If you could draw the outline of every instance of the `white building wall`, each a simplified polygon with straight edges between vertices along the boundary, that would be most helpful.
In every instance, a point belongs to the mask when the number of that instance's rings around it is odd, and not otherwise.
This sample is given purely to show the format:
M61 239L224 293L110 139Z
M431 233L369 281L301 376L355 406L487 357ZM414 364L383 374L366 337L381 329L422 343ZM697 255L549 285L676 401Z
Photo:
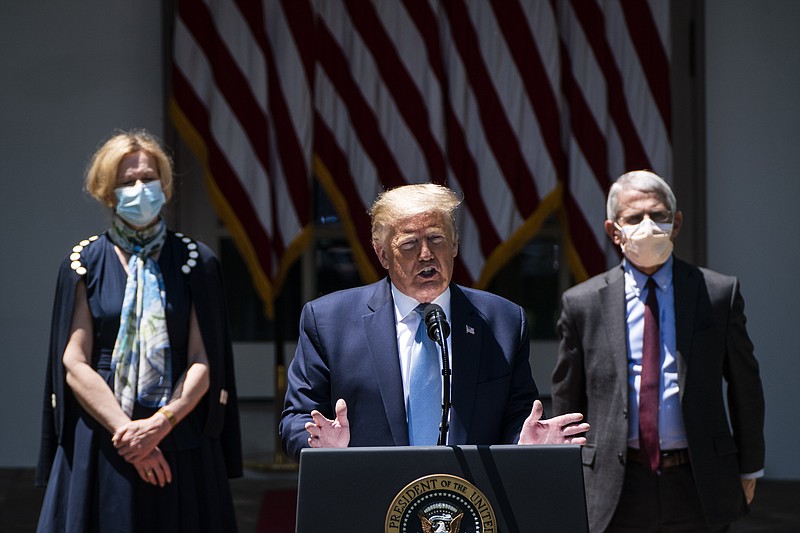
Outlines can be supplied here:
M799 416L795 406L800 375L800 346L792 336L800 329L800 277L796 271L800 261L800 240L796 231L800 224L800 107L800 3L793 0L709 0L706 4L706 100L707 138L708 260L710 268L739 276L745 301L748 326L760 362L766 397L767 477L800 479L800 463L796 459L797 443L800 438Z
M82 192L82 177L89 158L101 140L111 135L115 128L145 127L161 135L163 128L161 9L160 1L84 0L72 3L59 0L13 0L0 2L0 213L2 241L0 316L0 467L34 465L38 456L44 369L57 267L75 242L104 229L107 220L98 205Z

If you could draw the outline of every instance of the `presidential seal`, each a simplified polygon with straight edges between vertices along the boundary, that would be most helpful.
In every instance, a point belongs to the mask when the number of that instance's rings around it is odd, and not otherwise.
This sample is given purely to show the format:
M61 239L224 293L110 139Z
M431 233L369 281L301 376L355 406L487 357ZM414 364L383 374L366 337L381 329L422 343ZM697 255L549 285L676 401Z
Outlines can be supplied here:
M387 512L384 533L496 533L497 527L494 512L488 499L473 485L465 479L449 474L436 474L420 478L410 483L399 492L392 502Z

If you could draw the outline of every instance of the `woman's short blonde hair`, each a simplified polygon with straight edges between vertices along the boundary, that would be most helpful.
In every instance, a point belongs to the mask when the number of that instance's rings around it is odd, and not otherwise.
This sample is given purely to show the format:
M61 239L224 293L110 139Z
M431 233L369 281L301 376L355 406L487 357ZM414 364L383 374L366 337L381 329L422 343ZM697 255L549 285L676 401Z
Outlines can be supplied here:
M462 200L450 189L443 186L431 183L400 186L381 193L374 202L370 210L371 222L371 233L373 245L383 246L400 220L424 213L437 213L441 214L447 225L453 241L457 241L457 233L455 217L455 212Z
M172 197L173 188L172 160L166 153L157 137L145 130L141 129L117 133L107 140L94 154L89 165L85 179L85 189L93 197L100 202L112 207L116 205L116 198L114 193L119 165L124 157L130 154L141 151L151 155L156 162L162 189L167 201Z

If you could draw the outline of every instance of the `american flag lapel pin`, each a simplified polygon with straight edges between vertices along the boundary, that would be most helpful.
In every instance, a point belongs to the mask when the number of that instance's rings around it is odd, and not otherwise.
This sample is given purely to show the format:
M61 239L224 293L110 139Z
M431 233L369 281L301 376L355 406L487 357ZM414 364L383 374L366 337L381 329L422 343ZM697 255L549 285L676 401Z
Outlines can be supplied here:
M472 335L476 334L474 328L468 325L466 325L466 333Z

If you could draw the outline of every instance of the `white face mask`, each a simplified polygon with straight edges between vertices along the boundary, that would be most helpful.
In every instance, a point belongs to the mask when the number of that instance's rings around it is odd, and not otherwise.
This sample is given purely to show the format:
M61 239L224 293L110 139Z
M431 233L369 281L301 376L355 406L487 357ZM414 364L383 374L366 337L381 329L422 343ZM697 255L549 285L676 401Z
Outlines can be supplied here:
M621 231L621 248L624 255L636 266L643 268L649 268L661 265L666 262L673 250L673 243L670 237L673 229L673 223L656 223L646 216L638 225L620 226L615 223L615 227Z

